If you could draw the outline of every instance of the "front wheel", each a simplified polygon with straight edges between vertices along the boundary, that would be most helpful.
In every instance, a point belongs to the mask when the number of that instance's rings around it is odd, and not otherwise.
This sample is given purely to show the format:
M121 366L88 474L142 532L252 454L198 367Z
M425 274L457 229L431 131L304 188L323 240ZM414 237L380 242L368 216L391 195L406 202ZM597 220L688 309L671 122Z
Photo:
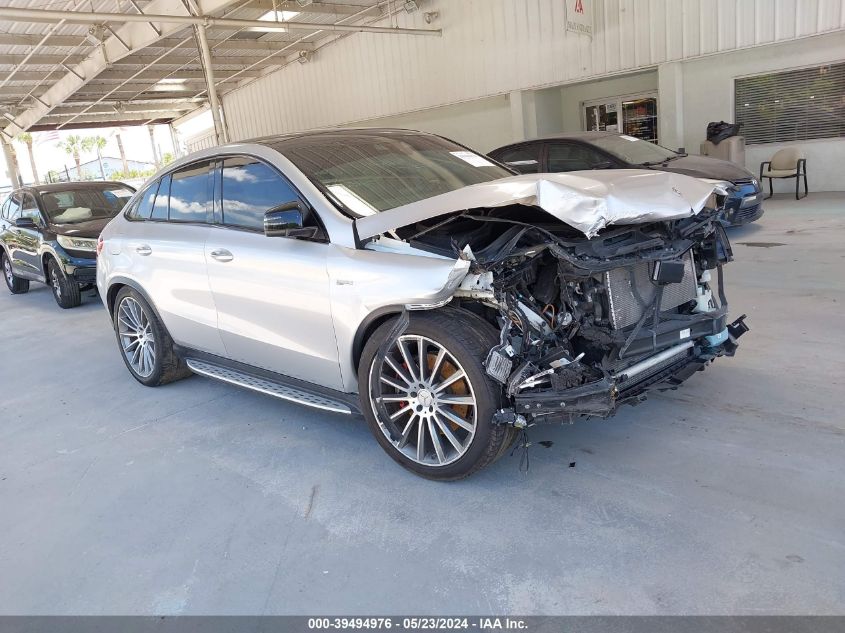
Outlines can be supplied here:
M116 295L113 319L115 332L124 362L135 379L146 386L159 386L186 377L191 374L184 361L176 354L173 341L164 326L145 299L132 288L124 287Z
M58 262L54 259L50 257L47 267L47 272L48 282L52 290L55 301L61 308L66 309L76 307L81 304L81 294L79 285L75 280L66 276Z
M492 416L500 402L501 390L486 375L481 363L496 340L495 336L480 319L459 310L444 311L413 315L405 332L388 347L382 358L378 350L388 337L396 322L390 321L379 327L364 347L358 372L363 411L372 432L383 449L403 467L426 478L437 480L457 480L468 476L494 461L513 439L512 429L492 424Z
M3 275L9 290L12 294L22 294L28 292L30 284L29 280L23 279L15 276L11 266L11 261L4 251L0 250L0 258L2 261Z

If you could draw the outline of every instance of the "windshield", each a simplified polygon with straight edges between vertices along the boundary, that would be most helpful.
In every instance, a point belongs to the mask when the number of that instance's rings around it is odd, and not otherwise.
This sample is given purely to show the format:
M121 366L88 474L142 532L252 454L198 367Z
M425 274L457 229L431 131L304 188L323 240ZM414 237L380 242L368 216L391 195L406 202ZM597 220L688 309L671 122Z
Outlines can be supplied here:
M678 154L653 143L630 136L624 135L609 135L589 139L588 142L631 164L656 163L664 162L669 159L678 157Z
M495 164L485 157L437 136L414 133L384 133L363 131L358 133L308 135L280 142L276 148L353 217L362 217L425 199L470 185L512 176L511 172Z
M114 217L130 199L134 193L129 187L113 184L100 187L89 186L62 190L53 190L40 192L43 208L48 216L50 222L56 224L71 224L84 222L97 219L105 219Z

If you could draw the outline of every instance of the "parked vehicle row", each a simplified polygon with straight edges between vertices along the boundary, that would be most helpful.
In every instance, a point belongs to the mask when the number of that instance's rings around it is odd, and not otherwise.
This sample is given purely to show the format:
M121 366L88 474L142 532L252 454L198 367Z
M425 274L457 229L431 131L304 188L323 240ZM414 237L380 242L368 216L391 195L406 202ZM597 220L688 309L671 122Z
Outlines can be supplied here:
M0 264L7 287L14 294L27 293L31 281L46 283L51 287L56 303L64 309L80 305L82 290L93 288L96 280L96 241L103 227L120 211L135 192L134 188L119 182L81 182L39 185L17 189L8 196L0 207Z
M402 130L327 130L273 137L203 150L173 164L149 181L100 235L97 271L98 292L112 317L118 348L129 372L143 385L158 386L196 373L314 407L345 414L362 413L379 444L397 463L426 478L450 480L467 476L502 456L526 425L613 415L622 404L641 402L650 390L674 388L718 357L733 354L746 327L742 317L730 323L722 276L732 254L720 217L715 184L675 173L651 170L607 169L566 174L517 174L467 148L434 135Z

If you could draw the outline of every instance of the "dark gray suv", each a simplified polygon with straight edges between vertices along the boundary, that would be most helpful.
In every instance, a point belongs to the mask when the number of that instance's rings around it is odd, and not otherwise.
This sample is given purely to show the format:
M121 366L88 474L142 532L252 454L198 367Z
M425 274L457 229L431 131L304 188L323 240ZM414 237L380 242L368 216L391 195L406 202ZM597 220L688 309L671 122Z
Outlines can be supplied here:
M81 291L86 288L93 288L96 280L96 245L99 234L108 221L117 215L136 190L132 187L120 182L80 182L29 186L13 191L0 206L0 261L7 286L14 295L29 291L30 280L49 284L59 306L66 309L81 304Z

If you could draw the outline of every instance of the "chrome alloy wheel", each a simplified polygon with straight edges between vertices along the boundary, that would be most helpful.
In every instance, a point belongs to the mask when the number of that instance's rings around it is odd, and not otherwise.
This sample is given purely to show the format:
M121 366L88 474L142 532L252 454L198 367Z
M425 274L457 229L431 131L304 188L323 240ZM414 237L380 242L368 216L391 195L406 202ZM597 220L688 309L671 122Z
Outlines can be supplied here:
M434 340L418 335L403 335L392 345L381 364L375 359L370 371L371 392L386 412L398 438L394 439L375 402L371 402L374 415L382 432L392 444L408 458L419 464L429 466L444 466L458 460L469 449L477 429L477 403L472 386L463 368L454 356Z
M123 352L132 369L140 376L145 378L151 375L155 368L155 340L150 320L141 305L131 297L127 296L120 303L118 309L118 335Z
M58 275L58 271L55 270L47 272L51 272L51 285L56 297L61 300L62 294L60 280Z
M3 262L4 272L7 283L11 286L14 281L14 277L11 266L9 256L3 257Z

